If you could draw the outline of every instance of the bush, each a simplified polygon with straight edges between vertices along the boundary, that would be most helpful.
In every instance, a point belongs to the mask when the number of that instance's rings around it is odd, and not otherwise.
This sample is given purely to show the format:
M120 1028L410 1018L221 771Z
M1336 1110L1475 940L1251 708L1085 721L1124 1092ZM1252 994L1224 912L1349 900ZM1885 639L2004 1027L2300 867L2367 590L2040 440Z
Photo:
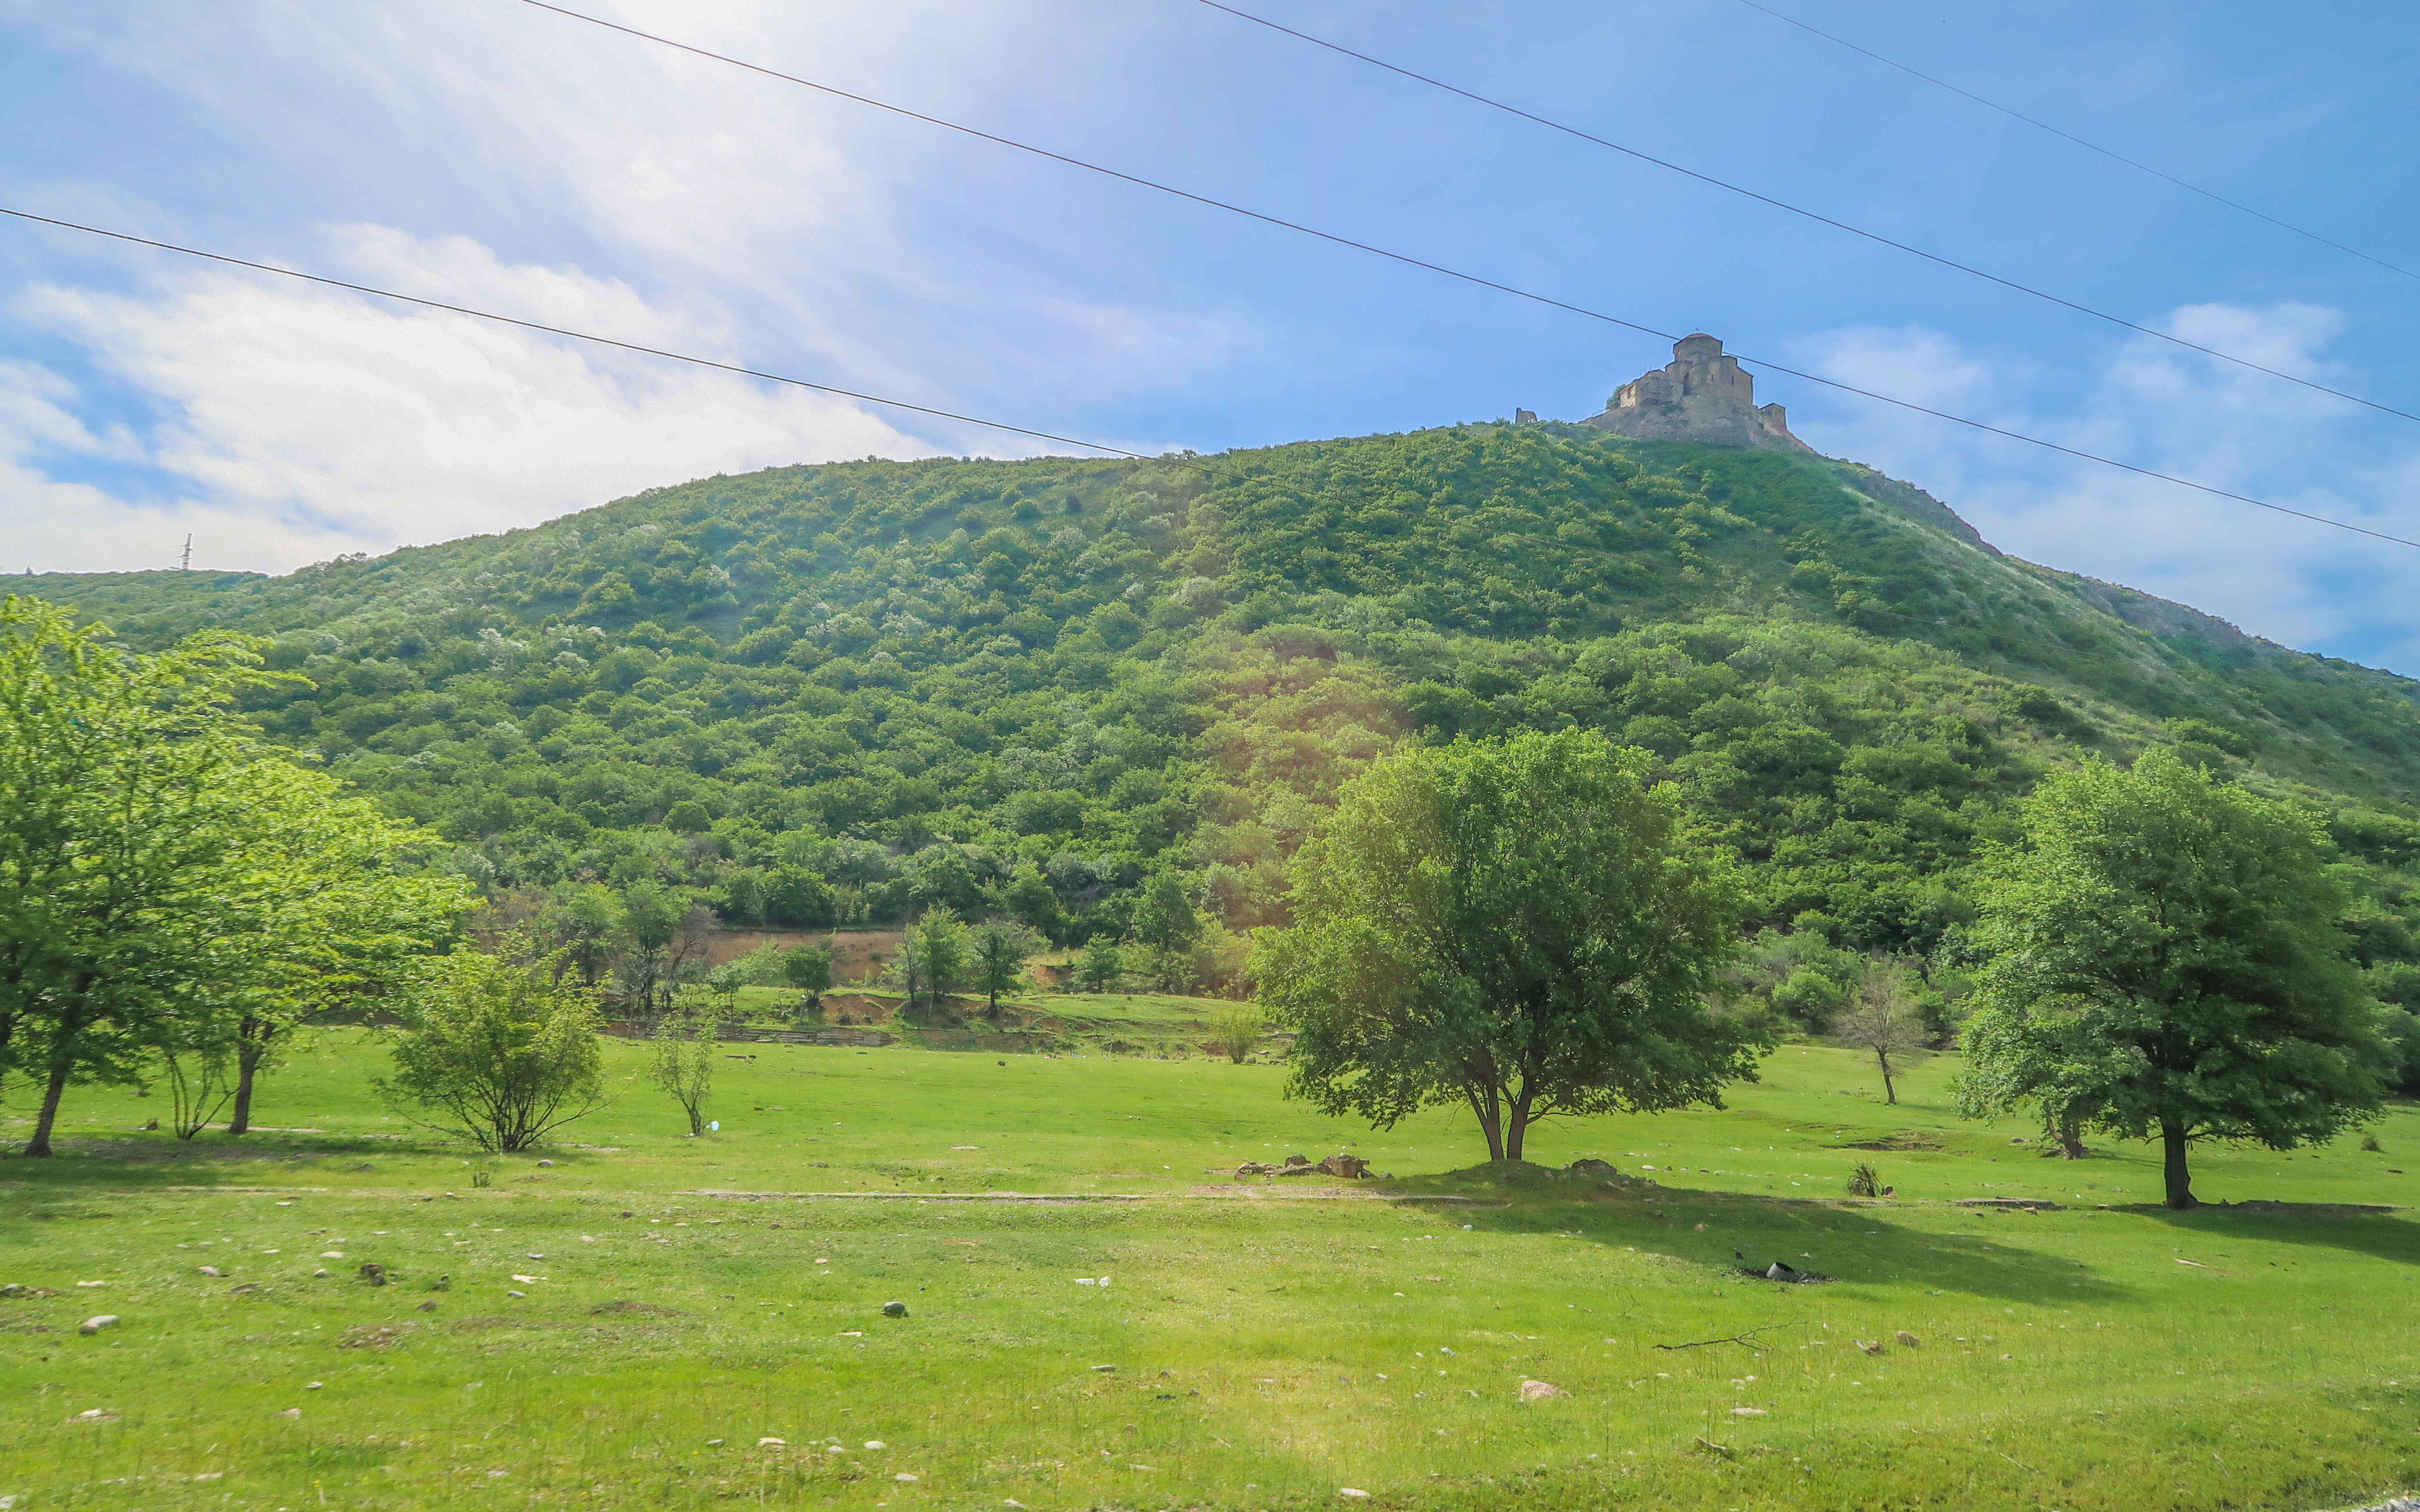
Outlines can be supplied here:
M1819 1033L1826 1029L1845 1007L1847 993L1843 984L1829 975L1803 966L1792 971L1788 978L1774 987L1770 998L1775 1009Z
M404 1003L405 1026L396 1033L393 1077L373 1084L393 1106L432 1128L467 1137L489 1153L523 1150L554 1129L604 1104L596 992L570 980L557 980L554 957L508 956L462 951L439 960Z
M1265 1029L1265 1017L1259 1006L1247 1003L1221 1010L1212 1017L1210 1026L1220 1050L1233 1064L1244 1064L1247 1060Z

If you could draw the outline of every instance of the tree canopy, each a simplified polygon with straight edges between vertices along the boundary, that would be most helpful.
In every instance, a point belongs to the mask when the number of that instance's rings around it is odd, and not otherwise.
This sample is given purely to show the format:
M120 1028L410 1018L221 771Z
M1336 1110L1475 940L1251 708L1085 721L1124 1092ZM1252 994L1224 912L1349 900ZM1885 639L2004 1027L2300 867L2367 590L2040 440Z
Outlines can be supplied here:
M1686 840L1676 797L1645 783L1650 757L1582 731L1414 748L1381 760L1345 787L1330 824L1296 856L1290 897L1295 923L1266 934L1255 963L1263 997L1295 1032L1290 1089L1329 1114L1356 1113L1385 1128L1424 1106L1460 1104L1473 1112L1495 1159L1520 1159L1528 1126L1543 1118L1719 1103L1724 1083L1754 1076L1761 1035L1745 1022L1717 1016L1705 1006L1735 945L1743 898L1736 872L1721 856Z
M2040 1103L2051 1122L2164 1142L2167 1205L2193 1207L2187 1149L2194 1140L2242 1140L2279 1149L2327 1139L2377 1110L2397 1061L2340 926L2348 903L2313 815L2247 792L2171 751L2152 750L2128 770L2097 759L2046 778L2024 805L2024 839L1991 857L1982 873L1979 944L1986 952L1966 1032L1962 1103L1978 1115Z
M141 1080L158 1053L235 1062L239 1133L255 1074L283 1031L340 1002L391 986L411 956L442 943L471 894L459 877L402 875L396 864L421 837L363 798L339 796L341 783L264 743L233 702L268 681L255 642L209 632L155 656L133 653L53 607L13 596L0 601L0 1066L23 1070L43 1088L29 1153L46 1156L63 1090L73 1082Z

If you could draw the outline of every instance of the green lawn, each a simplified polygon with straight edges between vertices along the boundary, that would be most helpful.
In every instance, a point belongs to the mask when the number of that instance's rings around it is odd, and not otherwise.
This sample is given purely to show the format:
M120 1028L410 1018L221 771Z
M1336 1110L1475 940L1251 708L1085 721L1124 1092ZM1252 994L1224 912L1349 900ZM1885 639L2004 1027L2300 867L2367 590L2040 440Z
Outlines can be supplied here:
M1871 1073L1843 1051L1787 1045L1728 1111L1597 1120L1540 1133L1534 1160L1599 1155L1657 1185L1490 1184L1448 1176L1484 1156L1464 1121L1439 1114L1379 1135L1283 1102L1280 1067L1123 1056L1013 1056L755 1045L722 1065L716 1134L691 1141L669 1102L635 1081L551 1150L489 1163L413 1131L366 1094L381 1053L348 1038L303 1056L264 1087L261 1131L240 1142L140 1133L162 1101L80 1091L68 1107L66 1158L0 1165L0 1281L51 1293L0 1300L0 1491L21 1507L655 1507L742 1502L906 1508L1342 1506L1344 1487L1393 1506L2308 1508L2374 1498L2420 1481L2419 1232L2408 1216L2309 1205L2403 1202L2420 1162L2420 1114L2398 1109L2376 1129L2383 1152L2201 1153L2196 1183L2205 1198L2294 1205L2164 1213L2150 1150L2108 1149L2079 1165L2039 1159L2027 1125L1962 1125L1947 1111L1945 1059L1917 1068L1888 1108ZM1399 1180L1232 1181L1234 1164L1346 1148ZM1743 1276L1734 1255L1828 1273L1831 1284L1790 1288ZM1860 1160L1899 1191L1874 1205L1840 1197ZM2054 1198L2054 1213L1963 1209L1975 1196ZM123 1323L88 1338L75 1325L106 1311ZM1657 1350L1753 1331L1752 1343ZM395 1277L375 1288L354 1273L368 1259ZM618 1080L644 1052L609 1046ZM1523 1403L1532 1378L1569 1395Z

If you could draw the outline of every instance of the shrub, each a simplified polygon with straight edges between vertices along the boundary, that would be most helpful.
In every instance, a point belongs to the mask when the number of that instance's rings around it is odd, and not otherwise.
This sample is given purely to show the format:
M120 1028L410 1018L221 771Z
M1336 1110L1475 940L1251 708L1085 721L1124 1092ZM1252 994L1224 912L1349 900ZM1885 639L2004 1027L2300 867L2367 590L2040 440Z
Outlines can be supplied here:
M712 1073L720 1047L715 1016L706 1011L693 1011L666 1015L654 1028L648 1080L673 1097L686 1114L692 1137L706 1133L705 1106L710 1097Z
M596 992L570 980L557 980L554 958L461 951L437 961L404 1004L405 1025L396 1035L393 1076L373 1083L391 1104L427 1126L468 1138L490 1153L526 1149L553 1129L595 1110L604 1103Z
M1240 1003L1220 1011L1213 1016L1210 1026L1220 1049L1233 1064L1246 1063L1265 1028L1265 1015L1256 1004Z

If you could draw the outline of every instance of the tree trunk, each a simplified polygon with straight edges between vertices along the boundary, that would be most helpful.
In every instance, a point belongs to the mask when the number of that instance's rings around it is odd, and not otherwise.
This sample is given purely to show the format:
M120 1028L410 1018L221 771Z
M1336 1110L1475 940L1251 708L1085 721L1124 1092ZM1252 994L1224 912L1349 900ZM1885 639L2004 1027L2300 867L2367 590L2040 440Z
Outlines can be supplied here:
M2188 1210L2198 1206L2190 1189L2190 1179L2187 1162L2187 1138L2185 1127L2176 1119L2164 1120L2162 1130L2164 1150L2164 1165L2165 1207L2174 1210Z
M23 1153L32 1158L51 1158L54 1153L50 1143L56 1115L70 1071L70 1063L63 1059L54 1065L46 1085L33 1136Z
M2062 1159L2079 1160L2086 1157L2087 1152L2082 1141L2082 1119L2071 1113L2062 1113L2057 1120L2056 1136Z
M1509 1111L1505 1158L1517 1162L1522 1160L1528 1116L1529 1101L1525 1097L1514 1102Z
M1885 1084L1886 1104L1896 1105L1895 1088L1893 1083L1893 1074L1886 1053L1878 1050L1876 1054L1881 1073Z
M248 1022L240 1032L237 1083L227 1132L230 1135L240 1135L248 1132L256 1073L265 1052L268 1035L265 1031L256 1039L251 1031L255 1026Z
M1483 1097L1476 1091L1466 1094L1488 1144L1491 1162L1499 1162L1506 1158L1499 1105L1495 1090L1491 1087Z

